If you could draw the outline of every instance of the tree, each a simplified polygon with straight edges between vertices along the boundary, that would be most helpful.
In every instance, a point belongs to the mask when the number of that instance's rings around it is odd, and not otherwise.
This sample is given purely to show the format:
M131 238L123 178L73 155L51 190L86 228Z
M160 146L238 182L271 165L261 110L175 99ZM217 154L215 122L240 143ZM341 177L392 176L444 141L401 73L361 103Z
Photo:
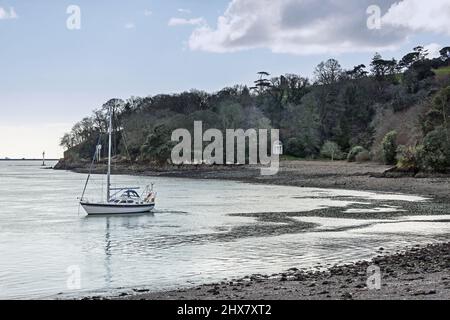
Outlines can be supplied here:
M320 126L318 113L310 95L307 95L300 105L289 104L286 108L281 126L283 129L284 136L287 142L286 149L287 154L299 157L314 157L319 154L320 138L320 134L319 130Z
M284 77L285 85L285 89L286 99L288 103L299 104L304 96L310 91L310 83L308 79L296 74L286 74Z
M418 53L419 59L420 60L425 60L429 54L429 51L427 50L422 46L418 46L413 49L413 51Z
M450 61L450 47L445 47L440 50L440 54L442 61L446 62Z
M397 62L394 58L391 60L384 60L380 54L376 53L372 60L371 64L371 68L372 74L377 78L375 79L381 80L385 79L387 76L391 76L395 74L397 66Z
M423 143L423 148L420 154L420 160L422 165L425 170L432 170L440 172L446 172L450 167L450 140L448 134L448 130L446 130L442 127L439 127L434 130L428 133L425 137Z
M351 79L360 79L365 77L369 74L368 73L365 69L366 69L366 66L364 64L360 64L360 65L354 67L353 70L347 71L346 73L349 77Z
M440 90L433 99L430 109L423 118L422 128L424 136L423 143L417 155L421 168L425 170L431 170L441 172L446 172L450 167L450 125L449 121L450 109L450 86Z
M222 122L222 129L237 129L241 127L243 120L243 109L241 105L237 103L230 103L224 102L220 105L218 114Z
M133 97L127 100L111 99L91 115L77 123L61 140L62 145L71 151L65 155L85 159L89 158L101 134L106 133L108 126L107 110L112 106L114 113L114 138L113 148L118 148L116 153L125 156L130 154L133 159L164 162L167 158L171 130L184 127L192 133L194 120L202 121L204 129L213 128L268 128L280 128L280 139L285 142L287 154L316 158L322 150L336 160L335 154L326 151L332 150L330 140L347 153L355 145L369 150L376 140L375 150L381 151L382 138L387 128L398 128L400 135L399 141L405 144L420 139L420 132L406 132L402 125L394 124L380 110L393 110L392 118L401 117L400 111L407 113L423 100L423 109L434 91L448 85L446 77L431 79L431 71L444 65L443 59L450 59L450 46L441 50L441 58L429 60L423 47L416 47L397 64L396 59L386 60L377 53L368 68L363 64L356 65L352 70L343 71L337 60L331 59L323 62L317 66L313 85L307 78L294 74L287 74L273 77L266 71L259 72L252 88L241 85L226 87L214 93L192 90L174 94L161 94L139 98ZM448 132L449 98L450 94L443 91L438 94L429 110L421 112L423 123L423 136L440 128L448 128L443 132ZM412 115L405 114L406 126L412 125ZM383 118L384 124L374 119L375 114ZM368 152L364 151L359 158L368 158ZM103 134L101 143L107 145L107 139Z
M426 134L438 127L443 127L445 130L450 131L450 86L443 89L434 97L431 108L426 114L423 120L423 130L424 134Z
M411 52L405 55L400 61L398 65L400 70L401 69L408 69L417 62L425 60L428 55L429 54L427 50L425 50L423 46L418 46L413 49L413 52Z
M291 139L290 137L286 144L286 153L289 155L300 158L304 158L308 156L306 149L301 139L296 137L292 137Z
M397 148L398 148L396 141L397 139L397 133L396 131L392 131L388 133L387 133L382 142L382 147L383 159L385 163L385 164L392 165L396 163Z
M445 130L449 130L450 129L449 125L450 109L450 86L441 90L439 93L435 98L433 102L434 108L440 115L442 125Z
M170 138L170 132L165 125L160 125L155 127L152 132L148 134L145 142L141 149L142 154L144 159L148 160L152 160L160 164L164 164L170 157L173 144Z
M73 147L73 140L72 136L68 133L65 133L63 137L61 138L60 142L60 146L64 147L67 151L68 150Z
M342 153L341 149L337 143L330 141L326 141L322 147L321 150L321 154L323 157L330 158L332 162L333 161L336 159L340 159L342 157Z
M270 76L269 72L261 71L257 73L259 77L260 78L255 81L254 82L255 86L250 88L251 89L256 90L259 94L263 93L266 89L270 88L271 84L270 80L266 77Z
M321 62L315 69L314 74L316 79L316 83L320 85L329 85L337 83L341 76L343 72L341 66L337 60L333 59L330 59L325 62Z
M367 151L364 147L360 146L356 146L352 148L348 154L347 159L348 162L353 162L357 161L357 159L358 155L362 153L367 152Z
M418 172L422 163L422 159L419 158L420 155L423 154L423 146L419 145L420 146L406 146L402 145L398 147L397 154L397 168L408 171Z
M93 114L92 118L93 124L98 132L107 132L108 125L108 121L107 114L104 110L100 109L94 111Z
M332 131L333 137L328 137L340 145L343 149L348 150L351 146L360 145L368 148L372 144L373 127L366 125L372 121L374 115L373 102L367 98L374 95L369 86L367 85L373 83L372 79L367 78L356 81L348 81L341 85L335 104L339 109L336 106L335 121L336 123Z

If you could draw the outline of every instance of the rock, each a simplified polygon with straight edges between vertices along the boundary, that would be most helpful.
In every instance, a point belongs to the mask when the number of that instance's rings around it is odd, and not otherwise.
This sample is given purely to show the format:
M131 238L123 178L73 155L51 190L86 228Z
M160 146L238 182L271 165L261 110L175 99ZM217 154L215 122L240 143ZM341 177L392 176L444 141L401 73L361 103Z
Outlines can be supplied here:
M302 274L296 274L294 278L295 281L302 281L306 280L306 277Z
M351 293L347 292L344 293L340 296L344 299L349 300L353 299L353 297Z

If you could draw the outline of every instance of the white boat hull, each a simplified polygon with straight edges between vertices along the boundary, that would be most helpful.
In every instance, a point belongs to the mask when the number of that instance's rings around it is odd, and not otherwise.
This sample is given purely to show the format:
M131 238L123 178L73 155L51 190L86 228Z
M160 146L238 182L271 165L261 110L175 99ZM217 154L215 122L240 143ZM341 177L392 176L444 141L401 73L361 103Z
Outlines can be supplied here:
M98 215L121 214L135 214L148 213L154 209L155 203L139 204L128 205L126 204L121 205L119 204L107 204L85 203L81 203L81 205L88 215Z

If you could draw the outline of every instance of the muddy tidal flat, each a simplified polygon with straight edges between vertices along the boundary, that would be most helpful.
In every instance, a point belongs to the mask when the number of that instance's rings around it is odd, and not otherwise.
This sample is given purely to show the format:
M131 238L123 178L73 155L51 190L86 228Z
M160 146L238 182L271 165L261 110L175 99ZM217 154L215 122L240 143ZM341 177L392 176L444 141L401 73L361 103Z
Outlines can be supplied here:
M393 248L378 247L376 258L364 260L349 264L319 264L307 270L301 266L295 266L283 272L268 274L253 274L243 277L177 290L154 292L141 288L121 292L107 299L149 299L153 300L166 299L255 299L321 300L326 299L393 299L410 300L437 299L450 300L450 245L448 236L441 236L435 244ZM351 209L355 219L385 219L388 224L394 219L406 216L440 215L443 222L450 221L450 176L435 174L397 175L388 173L391 167L374 163L357 163L318 161L282 161L280 171L276 176L260 176L258 168L246 167L182 167L150 168L143 166L138 169L140 175L152 175L168 177L231 180L259 184L347 190L361 190L385 193L399 193L424 197L430 199L426 204L421 202L397 203L405 210L394 212L377 212L357 205ZM240 216L252 217L262 222L275 223L285 223L279 231L295 233L313 227L304 223L294 222L296 218L307 217L338 218L342 217L342 211L334 207L307 212L294 212L267 214L245 214ZM375 289L368 287L368 267L378 266L380 273L380 287ZM259 236L269 236L277 231L276 227L265 230L261 228ZM80 166L67 169L82 172L86 169ZM123 173L130 173L126 166L117 170ZM374 208L384 205L380 202L374 204ZM86 299L100 298L91 296Z
M384 252L384 248L379 248L379 256L369 261L362 261L346 265L332 266L324 270L310 271L305 272L294 267L284 272L278 274L266 275L255 274L242 278L199 286L193 288L163 292L149 293L144 290L136 289L131 293L123 293L111 299L154 300L202 300L211 299L220 300L227 299L238 300L242 299L251 300L347 300L351 299L360 300L446 300L450 299L450 242L419 247L413 247L401 252L391 253ZM380 267L380 278L379 287L374 286L372 282L368 282L368 268L373 266ZM325 266L317 266L318 270Z

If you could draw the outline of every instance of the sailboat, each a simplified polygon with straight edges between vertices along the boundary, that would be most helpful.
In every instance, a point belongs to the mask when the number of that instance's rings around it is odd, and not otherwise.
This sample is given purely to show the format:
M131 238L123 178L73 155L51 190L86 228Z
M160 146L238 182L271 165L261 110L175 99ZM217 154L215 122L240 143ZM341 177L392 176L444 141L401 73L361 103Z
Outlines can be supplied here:
M85 198L85 194L95 160L100 154L101 146L97 144L97 146L92 162L90 171L86 181L82 195L80 199L80 204L87 213L89 215L100 215L123 214L134 214L149 213L154 209L155 205L156 194L153 190L153 183L151 186L147 186L142 194L138 194L139 187L133 187L111 188L111 170L112 136L112 110L110 106L109 111L109 122L108 133L109 137L108 156L107 183L107 190L106 199L102 202L91 202Z

